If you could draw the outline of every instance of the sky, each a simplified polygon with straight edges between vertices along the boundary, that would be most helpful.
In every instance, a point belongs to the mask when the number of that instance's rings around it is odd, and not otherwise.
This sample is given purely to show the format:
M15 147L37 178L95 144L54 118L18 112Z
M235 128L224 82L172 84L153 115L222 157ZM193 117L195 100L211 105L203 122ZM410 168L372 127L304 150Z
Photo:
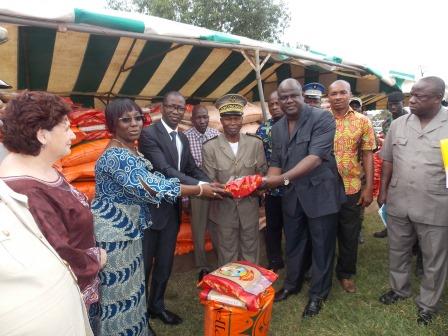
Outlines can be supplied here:
M284 32L283 41L293 44L299 43L309 45L312 49L323 52L329 55L341 57L345 60L369 66L385 72L391 69L397 71L414 74L418 77L433 75L442 77L448 85L448 58L447 47L448 7L443 0L425 0L421 1L409 0L321 0L317 1L291 0L284 0L289 7L291 18L290 27ZM93 9L104 8L107 0L54 0L72 3L76 6ZM53 0L42 0L49 3Z
M308 45L314 50L341 57L346 60L367 65L381 69L389 69L416 74L417 78L421 77L421 70L425 76L433 75L442 77L448 85L447 31L448 13L448 6L444 1L428 0L421 1L383 0L368 1L364 0L322 0L318 1L286 0L291 13L291 23L284 36L284 40L291 43L299 42Z

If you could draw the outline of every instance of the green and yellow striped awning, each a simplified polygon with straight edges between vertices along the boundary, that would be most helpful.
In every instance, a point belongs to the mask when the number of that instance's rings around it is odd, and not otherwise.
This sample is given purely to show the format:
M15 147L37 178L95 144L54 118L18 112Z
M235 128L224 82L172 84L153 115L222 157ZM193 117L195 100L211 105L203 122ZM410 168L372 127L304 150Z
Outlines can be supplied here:
M385 76L366 67L346 62L339 58L288 48L153 17L113 11L96 13L74 8L68 8L57 13L35 14L28 10L14 8L14 4L8 4L8 8L0 8L0 25L8 30L8 41L0 46L0 78L15 89L44 90L64 96L71 96L73 100L88 106L103 104L110 97L121 96L146 101L163 96L167 91L176 90L191 99L212 101L229 92L242 94L253 100L258 100L256 74L253 67L256 50L266 62L261 71L261 79L268 94L283 78L294 77L303 83L318 81L326 85L339 78L347 79L351 83L355 93L375 94L399 88L405 80L398 80L399 76Z

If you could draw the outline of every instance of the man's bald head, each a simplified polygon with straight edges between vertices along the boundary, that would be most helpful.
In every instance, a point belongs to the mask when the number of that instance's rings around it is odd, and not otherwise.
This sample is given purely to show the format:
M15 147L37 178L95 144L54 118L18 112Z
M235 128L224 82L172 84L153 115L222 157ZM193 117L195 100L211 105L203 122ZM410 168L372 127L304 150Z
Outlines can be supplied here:
M331 84L328 89L328 96L329 102L331 106L332 111L337 114L344 114L348 111L350 98L352 97L350 84L344 80L337 80Z
M278 93L277 91L274 91L270 94L268 102L269 110L269 111L273 119L276 120L280 119L283 115L283 111L281 109L279 104Z
M269 99L270 100L277 99L278 101L278 94L277 90L275 90L270 94Z
M207 108L205 106L198 104L199 105L195 105L192 111L192 116L191 120L193 127L195 127L197 131L203 134L206 132L209 122L209 117Z
M445 82L439 77L432 76L430 77L425 77L416 82L413 86L410 92L409 105L411 112L421 118L431 118L440 110L442 101L445 93Z
M208 111L206 107L200 104L193 106L192 115L193 118L197 113L203 112L206 112L208 115Z
M302 93L302 87L299 81L293 78L288 78L284 80L279 84L278 90L282 89L286 87L294 87L298 88Z
M341 86L345 87L347 91L351 93L351 87L350 83L344 80L335 80L329 87L328 91L329 93L331 89L335 87L339 87Z
M428 76L430 77L425 77L419 80L419 81L424 83L424 85L430 87L427 89L430 89L434 94L439 95L443 98L445 93L445 83L441 78L434 76Z
M302 92L302 88L300 84L297 80L292 78L289 78L282 81L279 86L277 91L281 110L285 113L288 119L297 119L304 105L303 97Z

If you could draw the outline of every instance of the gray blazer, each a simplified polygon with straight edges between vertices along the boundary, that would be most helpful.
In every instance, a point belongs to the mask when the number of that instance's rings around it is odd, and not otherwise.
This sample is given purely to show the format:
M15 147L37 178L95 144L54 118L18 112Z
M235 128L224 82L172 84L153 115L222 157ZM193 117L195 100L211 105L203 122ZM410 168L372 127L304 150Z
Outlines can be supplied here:
M311 218L315 218L339 212L342 203L346 200L342 179L338 172L333 150L335 131L336 127L333 115L325 110L305 105L303 109L293 134L289 137L287 120L285 116L272 127L272 141L273 149L270 166L281 168L283 173L288 171L307 156L311 154L319 156L323 160L322 164L306 175L291 181L291 183L285 190L283 201L284 213L293 216L296 212L297 202L298 200L306 215Z

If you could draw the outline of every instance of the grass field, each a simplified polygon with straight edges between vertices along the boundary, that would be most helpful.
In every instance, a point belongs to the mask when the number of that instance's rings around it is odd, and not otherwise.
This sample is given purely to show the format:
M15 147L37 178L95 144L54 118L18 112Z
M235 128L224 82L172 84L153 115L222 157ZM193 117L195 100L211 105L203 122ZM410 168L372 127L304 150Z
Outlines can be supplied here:
M307 300L307 285L299 295L289 297L286 301L274 304L272 320L269 335L274 336L305 335L319 335L323 336L332 335L357 336L366 335L448 335L448 291L445 287L440 313L431 325L427 327L419 327L416 322L416 309L413 299L418 290L418 279L413 278L414 297L392 306L385 306L378 302L378 296L388 289L387 252L387 239L377 239L372 237L372 233L382 228L376 213L367 214L364 223L364 235L366 242L359 247L358 274L356 280L358 290L357 294L346 294L340 287L338 282L334 280L332 291L321 313L316 317L305 321L301 321L301 315ZM167 308L181 315L184 319L184 323L174 327L163 325L159 320L151 321L152 326L159 336L198 336L203 335L203 318L202 307L198 300L198 291L195 287L197 272L191 267L192 261L192 255L178 257L175 262L175 268L167 291L166 300ZM284 273L280 273L280 278L275 284L276 289L281 287ZM265 264L264 256L261 263Z

